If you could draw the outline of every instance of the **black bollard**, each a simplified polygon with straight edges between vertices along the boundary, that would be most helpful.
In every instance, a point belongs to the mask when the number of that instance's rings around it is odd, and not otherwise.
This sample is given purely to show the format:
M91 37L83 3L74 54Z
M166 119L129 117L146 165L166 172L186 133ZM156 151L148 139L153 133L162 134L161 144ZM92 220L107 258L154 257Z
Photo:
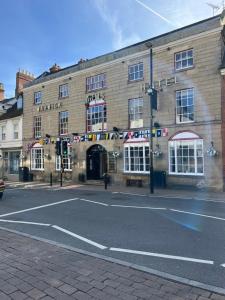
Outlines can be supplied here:
M50 186L52 186L53 177L52 176L52 171L50 174Z

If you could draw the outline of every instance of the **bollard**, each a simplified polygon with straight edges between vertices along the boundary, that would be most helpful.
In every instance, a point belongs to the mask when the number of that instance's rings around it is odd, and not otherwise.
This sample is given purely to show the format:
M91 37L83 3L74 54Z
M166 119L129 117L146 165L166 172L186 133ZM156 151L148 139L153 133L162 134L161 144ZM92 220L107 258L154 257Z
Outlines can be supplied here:
M52 171L50 174L50 186L52 186L53 177L52 176Z

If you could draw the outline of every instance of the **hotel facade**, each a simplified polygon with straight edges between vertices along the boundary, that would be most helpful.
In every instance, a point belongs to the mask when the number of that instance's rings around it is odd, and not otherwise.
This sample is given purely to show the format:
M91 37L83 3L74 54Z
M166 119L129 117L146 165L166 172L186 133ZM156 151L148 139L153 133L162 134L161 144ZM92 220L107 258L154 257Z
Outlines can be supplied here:
M149 181L149 140L152 133L153 141L154 169L165 173L168 186L181 185L222 190L225 184L225 176L223 140L224 140L222 111L224 106L223 95L223 82L222 67L224 47L223 14L179 29L102 56L88 60L81 60L76 64L63 69L56 65L32 81L26 84L23 90L24 107L23 114L23 164L29 168L35 179L48 181L52 172L54 181L60 178L60 157L56 155L56 141L59 139L68 141L68 154L63 156L64 179L76 182L80 180L101 180L105 172L109 173L112 183L124 185L132 182L147 185ZM148 92L150 77L150 46L153 53L153 84L157 94L157 110L153 110L153 129L150 134L150 105Z

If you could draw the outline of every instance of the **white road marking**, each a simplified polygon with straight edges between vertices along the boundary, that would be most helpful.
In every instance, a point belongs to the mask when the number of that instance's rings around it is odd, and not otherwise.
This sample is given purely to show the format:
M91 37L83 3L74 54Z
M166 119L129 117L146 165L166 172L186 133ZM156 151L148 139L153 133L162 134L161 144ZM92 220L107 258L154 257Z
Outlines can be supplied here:
M129 208L143 209L158 210L167 210L167 208L150 207L135 206L118 205L109 205L113 207Z
M108 248L100 244L86 238L76 234L63 228L56 225L53 225L52 227L60 231L76 238L83 241L96 247L101 249L102 250L103 250Z
M223 264L219 265L225 268L225 263Z
M208 260L197 259L188 257L176 256L163 254L157 253L148 252L132 250L128 249L114 248L109 248L109 250L119 252L135 254L150 256L164 258L178 260L193 262L207 264L214 264L214 261Z
M141 194L137 194L122 192L112 192L112 194L121 194L135 196L145 197L156 198L174 199L188 200L201 201L210 202L221 203L225 203L225 201L223 199L219 200L214 200L206 199L191 197L181 197L178 195L170 195L172 196L166 195L155 195Z
M98 204L104 206L108 206L110 205L100 202L93 201L91 200L85 199L81 198L83 199L78 199L78 200L92 203Z
M48 227L52 225L50 224L40 223L32 222L20 221L10 220L0 219L0 222L13 223L25 224L34 225L44 226Z
M40 206L38 206L22 210L9 213L0 215L0 217L3 217L17 214L25 212L39 209L52 206L57 205L68 202L76 200L78 200L78 198L72 198L74 199L69 199L65 200L52 203Z
M208 215L196 213L190 212L180 210L172 209L168 209L175 212L177 212L187 214L195 215L204 217L209 218L220 220L225 221L225 218L222 218Z

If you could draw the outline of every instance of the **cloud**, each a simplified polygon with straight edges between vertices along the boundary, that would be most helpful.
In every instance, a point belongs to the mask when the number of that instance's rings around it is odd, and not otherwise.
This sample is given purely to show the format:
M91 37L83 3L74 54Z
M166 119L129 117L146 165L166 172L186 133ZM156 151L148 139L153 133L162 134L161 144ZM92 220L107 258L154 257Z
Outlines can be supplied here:
M113 46L114 50L119 49L132 44L139 42L141 39L139 35L135 33L130 34L129 36L127 35L125 36L124 32L119 22L118 16L115 11L113 12L110 10L106 0L95 0L94 3L96 8L102 19L109 27L112 33L113 37Z

